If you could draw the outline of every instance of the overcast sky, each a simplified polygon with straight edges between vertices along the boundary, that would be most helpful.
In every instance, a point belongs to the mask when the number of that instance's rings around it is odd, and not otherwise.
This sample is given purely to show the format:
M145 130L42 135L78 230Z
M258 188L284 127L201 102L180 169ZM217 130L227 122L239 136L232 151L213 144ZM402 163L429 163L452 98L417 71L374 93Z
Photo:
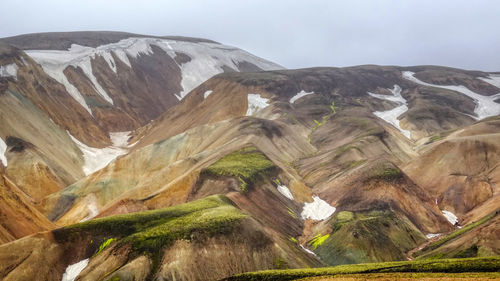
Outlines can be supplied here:
M492 0L447 1L433 0L340 1L326 0L278 1L266 0L222 0L218 1L202 0L196 1L134 0L0 0L0 38L26 33L56 31L95 30L112 30L157 35L180 35L206 38L239 47L289 68L297 68L317 66L346 66L364 64L399 65L414 65L431 64L492 71L500 71L500 1Z

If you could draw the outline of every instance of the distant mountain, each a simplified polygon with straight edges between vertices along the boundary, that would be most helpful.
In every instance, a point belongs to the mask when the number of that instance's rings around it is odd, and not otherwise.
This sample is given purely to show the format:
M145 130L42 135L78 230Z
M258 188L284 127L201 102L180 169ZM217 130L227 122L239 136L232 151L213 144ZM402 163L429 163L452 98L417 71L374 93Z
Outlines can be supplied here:
M0 208L4 227L0 229L0 241L7 242L34 232L39 233L0 246L0 274L7 280L38 278L54 280L102 280L217 280L248 271L404 260L475 257L500 255L498 218L500 214L500 78L498 74L434 66L401 67L368 65L352 67L287 70L235 48L200 39L145 37L120 33L56 33L16 37L0 40L18 46L29 40L29 51L2 44L0 94L0 128L4 186L0 186L23 200ZM35 217L23 233L12 225L13 208L25 208L22 218ZM38 42L45 50L35 50ZM68 40L85 46L67 44Z

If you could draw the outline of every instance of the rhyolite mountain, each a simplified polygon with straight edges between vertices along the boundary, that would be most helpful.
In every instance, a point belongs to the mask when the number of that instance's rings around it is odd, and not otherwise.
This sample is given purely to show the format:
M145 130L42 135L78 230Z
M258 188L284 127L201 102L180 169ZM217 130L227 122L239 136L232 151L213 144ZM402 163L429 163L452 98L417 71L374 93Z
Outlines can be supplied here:
M156 37L114 32L77 32L22 35L0 40L0 149L1 165L0 243L0 275L6 280L217 280L239 273L264 269L317 267L331 265L414 259L492 256L500 254L499 212L500 208L500 74L433 66L398 67L369 65L343 68L317 68L288 70L238 49L203 39L179 37Z
M48 195L103 167L116 156L124 153L123 140L127 133L116 134L112 133L130 131L145 125L179 102L192 89L219 72L268 70L277 69L281 67L236 48L201 39L177 37L149 37L125 33L107 32L78 32L23 35L0 40L0 85L1 99L0 106L1 118L0 139L8 146L6 171L14 183L37 203ZM99 160L86 159L81 151L83 147ZM111 147L100 152L95 149Z

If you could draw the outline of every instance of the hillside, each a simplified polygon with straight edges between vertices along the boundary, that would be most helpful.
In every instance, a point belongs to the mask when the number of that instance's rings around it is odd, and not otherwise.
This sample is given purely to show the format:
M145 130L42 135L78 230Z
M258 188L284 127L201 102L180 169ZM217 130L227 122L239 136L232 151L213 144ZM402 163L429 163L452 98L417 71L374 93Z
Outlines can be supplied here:
M5 66L0 79L0 144L6 206L1 208L0 242L12 242L0 245L0 275L6 280L41 278L47 280L207 280L254 280L252 275L236 275L250 271L346 265L416 260L412 263L389 263L381 266L453 265L455 258L476 258L497 268L497 258L480 258L500 255L498 216L500 201L500 78L497 74L435 66L398 67L369 65L341 68L315 68L288 70L241 50L204 39L177 37L155 37L103 32L36 34L0 39L1 46L0 65ZM322 276L329 278L338 274L335 268L329 273L328 269L311 269L292 278ZM26 210L14 217L13 208ZM23 221L23 227L15 227L14 220ZM36 270L43 263L51 269Z
M181 37L153 37L123 33L105 32L32 34L0 39L0 111L2 123L0 130L1 141L6 147L4 166L9 177L37 204L45 197L104 167L115 158L126 153L132 147L127 143L128 132L148 123L176 104L193 88L215 74L227 71L268 70L282 67L239 49L207 40Z

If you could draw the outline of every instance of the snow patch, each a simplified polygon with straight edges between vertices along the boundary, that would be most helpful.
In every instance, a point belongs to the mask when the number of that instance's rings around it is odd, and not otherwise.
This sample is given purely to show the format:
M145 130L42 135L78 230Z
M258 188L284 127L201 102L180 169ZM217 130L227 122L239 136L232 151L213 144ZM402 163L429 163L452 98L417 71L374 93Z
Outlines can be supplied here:
M204 95L204 99L205 99L214 91L212 90L208 90L206 91L205 91Z
M496 74L497 75L491 74L489 76L485 78L486 77L481 77L477 78L484 81L500 89L500 75Z
M87 205L88 215L79 222L82 222L93 219L95 217L99 214L99 210L97 204L97 199L95 195L93 193L86 198L89 202L87 202Z
M65 272L62 277L62 281L74 281L76 278L83 270L88 264L89 263L89 259L88 258L74 264L70 265L67 267Z
M248 100L248 107L247 111L246 116L251 116L258 112L259 111L268 106L269 99L263 98L258 94L248 94L247 98Z
M117 74L117 69L116 64L112 55L110 52L103 52L101 55L107 63L110 68L112 69L115 74Z
M336 208L328 204L328 203L317 196L313 196L313 202L309 203L305 203L302 211L301 216L304 220L309 218L313 220L320 221L329 218L336 210Z
M283 185L278 185L277 188L278 191L284 196L291 200L294 200L294 198L291 192L287 186Z
M428 239L431 239L435 237L438 237L442 235L441 233L430 233L426 235L427 240Z
M124 132L111 132L110 134L110 138L113 144L113 146L123 148L128 146L128 139L129 141L131 131L126 131Z
M314 252L306 248L302 245L299 246L306 252L312 255L317 256Z
M179 52L191 57L189 61L179 65L182 74L181 85L183 90L175 96L181 101L190 91L213 76L223 72L225 67L238 71L238 62L249 62L264 70L271 70L282 69L281 66L265 60L240 49L215 43L199 43L156 38L135 38L131 37L114 43L99 46L95 48L73 44L69 50L30 50L24 51L41 65L45 72L65 86L67 90L84 108L88 108L78 90L72 88L67 81L63 72L66 67L71 65L77 67L88 67L85 73L92 82L97 92L112 104L113 102L99 84L92 73L90 65L91 59L102 56L112 70L117 73L116 63L112 54L129 67L132 66L129 58L136 58L141 55L153 55L152 45L157 46L167 53L170 57L175 58Z
M13 63L11 64L9 64L0 66L0 77L14 77L17 81L17 74L18 68L17 64Z
M293 104L295 101L305 96L310 95L315 93L313 92L305 92L304 90L300 90L302 91L296 94L296 95L291 98L289 102Z
M220 73L224 72L224 68L229 68L239 72L238 64L241 62L248 62L264 70L270 70L283 69L280 66L260 58L240 49L224 45L212 43L196 43L183 41L163 40L158 43L158 46L162 48L174 59L176 55L175 52L184 54L190 57L189 61L180 65L182 76L181 85L183 89L176 97L180 100L184 98L189 92L211 77Z
M44 66L42 65L43 70L51 77L64 86L66 90L70 95L72 97L83 107L92 115L92 112L90 108L87 104L81 93L79 91L74 85L72 85L62 71L55 67L53 67L49 65Z
M103 168L119 156L127 153L127 144L128 136L130 132L124 132L110 133L110 137L114 145L108 147L102 148L96 148L90 147L80 141L74 137L67 131L68 134L76 145L77 145L83 154L84 160L83 170L85 175L89 175Z
M5 168L6 166L7 168L7 159L5 155L6 149L7 151L7 146L5 142L4 142L2 138L0 138L0 160Z
M453 225L457 224L458 223L458 219L456 215L451 212L444 210L442 210L442 213L449 222Z
M458 86L454 85L437 85L424 82L413 76L416 73L409 71L402 71L402 77L413 82L421 85L439 88L445 89L458 92L463 94L473 99L476 105L474 112L477 117L471 116L477 120L480 120L491 116L495 116L500 114L500 104L495 102L495 100L500 98L500 93L492 96L484 96L476 93L461 85Z
M104 99L112 105L113 101L99 83L93 73L91 63L91 59L95 59L96 55L102 56L107 51L103 51L98 48L95 48L72 44L68 50L29 50L25 51L29 56L42 66L43 70L50 76L60 83L64 85L68 93L88 111L92 114L82 95L76 87L71 84L64 73L64 71L68 66L80 67L91 82L97 93ZM108 64L114 64L114 60L112 61L112 56L108 53L102 57L104 57Z
M408 110L407 103L406 99L403 98L401 94L402 90L398 85L394 85L394 88L389 90L393 95L386 95L376 94L368 92L369 95L376 98L393 102L398 106L390 110L384 111L377 111L372 113L382 119L388 123L392 125L400 131L409 139L411 138L411 133L409 130L405 130L400 127L400 122L398 118L404 113Z

